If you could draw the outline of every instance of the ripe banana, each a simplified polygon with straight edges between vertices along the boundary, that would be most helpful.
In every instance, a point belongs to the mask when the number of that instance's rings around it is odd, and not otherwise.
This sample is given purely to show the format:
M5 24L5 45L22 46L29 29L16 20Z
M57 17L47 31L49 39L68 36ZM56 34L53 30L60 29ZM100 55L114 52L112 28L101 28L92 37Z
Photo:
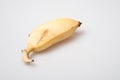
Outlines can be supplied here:
M22 58L24 62L32 62L35 61L29 58L29 53L32 52L36 52L44 50L49 47L56 43L57 43L71 36L74 32L81 24L81 22L68 18L61 18L51 21L48 22L38 27L31 32L28 36L28 42L27 47L23 50L22 51Z

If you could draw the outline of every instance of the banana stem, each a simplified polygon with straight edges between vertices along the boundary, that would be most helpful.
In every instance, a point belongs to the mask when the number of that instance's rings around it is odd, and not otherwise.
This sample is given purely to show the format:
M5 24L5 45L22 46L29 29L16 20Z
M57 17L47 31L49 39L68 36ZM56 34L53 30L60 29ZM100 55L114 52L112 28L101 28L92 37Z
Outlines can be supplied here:
M33 62L35 61L29 58L29 53L31 52L28 52L25 50L20 51L22 52L22 58L23 62L30 63L28 62Z

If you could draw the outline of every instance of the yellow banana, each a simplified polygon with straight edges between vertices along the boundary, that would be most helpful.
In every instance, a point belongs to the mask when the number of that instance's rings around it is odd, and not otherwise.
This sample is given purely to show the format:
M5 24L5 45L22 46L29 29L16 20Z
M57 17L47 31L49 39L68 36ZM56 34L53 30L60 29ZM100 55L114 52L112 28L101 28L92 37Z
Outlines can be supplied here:
M22 51L22 56L23 54L22 58L24 62L32 62L35 61L29 58L29 53L32 52L42 51L42 50L46 49L54 44L59 42L71 36L74 32L81 24L81 22L68 18L61 18L51 21L48 22L38 27L31 32L28 37L28 42L27 47L23 50Z

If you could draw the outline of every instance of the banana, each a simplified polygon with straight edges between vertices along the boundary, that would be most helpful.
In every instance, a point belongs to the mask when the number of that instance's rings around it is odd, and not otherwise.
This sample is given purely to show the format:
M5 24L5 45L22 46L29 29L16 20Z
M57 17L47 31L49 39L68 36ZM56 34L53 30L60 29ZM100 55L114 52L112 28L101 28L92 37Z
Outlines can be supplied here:
M32 60L29 56L30 53L33 52L39 52L46 49L54 44L55 44L71 36L75 31L81 24L81 22L74 20L70 18L58 18L60 19L53 20L41 25L42 26L39 26L32 31L28 36L28 42L27 47L23 50L22 51L22 60L25 62L34 62L34 60Z

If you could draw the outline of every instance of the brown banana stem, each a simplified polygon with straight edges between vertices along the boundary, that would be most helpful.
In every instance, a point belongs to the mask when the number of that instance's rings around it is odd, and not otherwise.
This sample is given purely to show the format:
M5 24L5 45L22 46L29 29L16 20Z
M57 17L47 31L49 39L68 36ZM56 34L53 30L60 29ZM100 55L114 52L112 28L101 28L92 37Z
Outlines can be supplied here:
M25 62L29 62L27 63L32 62L33 62L35 61L29 58L29 54L30 52L25 51L27 50L22 50L22 60Z

